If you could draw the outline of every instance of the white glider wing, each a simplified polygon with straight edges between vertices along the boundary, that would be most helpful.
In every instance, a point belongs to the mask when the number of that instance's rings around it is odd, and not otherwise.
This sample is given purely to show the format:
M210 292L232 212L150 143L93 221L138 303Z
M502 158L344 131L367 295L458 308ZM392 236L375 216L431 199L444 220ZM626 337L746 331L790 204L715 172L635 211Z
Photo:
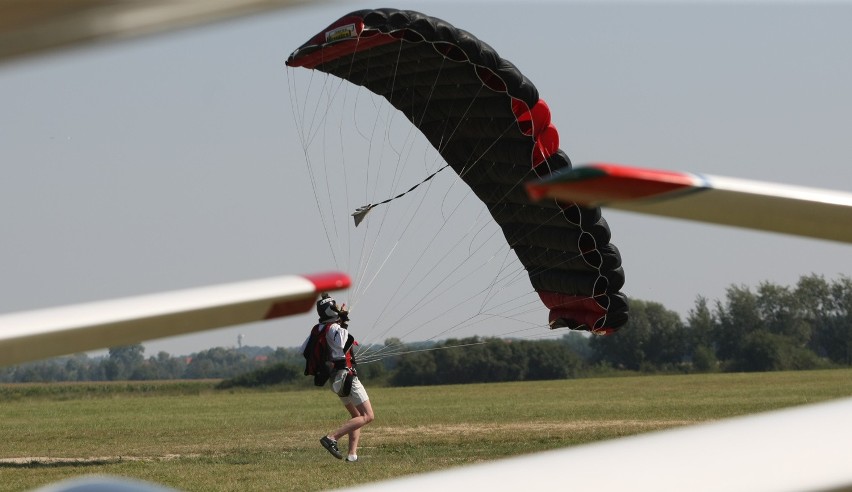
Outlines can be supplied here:
M538 199L548 198L590 206L600 206L667 217L693 220L725 225L852 243L852 193L690 173L645 169L612 164L600 164L596 163L553 174L538 181L527 183L527 190L531 197Z
M320 292L349 288L351 281L345 273L332 272L313 275L285 276L118 299L0 315L0 366L7 366L50 357L136 343L148 340L282 317L310 311Z
M72 0L5 0L0 3L0 62L59 48L64 48L94 41L121 39L140 35L167 31L240 16L254 14L310 2L305 0Z
M345 489L350 492L473 490L503 491L549 490L612 492L717 492L753 492L852 491L852 424L852 398L725 420L506 459Z

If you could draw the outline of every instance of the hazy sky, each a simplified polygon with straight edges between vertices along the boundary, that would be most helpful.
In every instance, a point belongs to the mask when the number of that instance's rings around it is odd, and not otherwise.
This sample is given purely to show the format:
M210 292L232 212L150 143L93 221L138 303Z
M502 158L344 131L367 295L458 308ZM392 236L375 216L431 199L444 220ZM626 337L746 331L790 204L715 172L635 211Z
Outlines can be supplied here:
M335 269L320 222L291 106L295 76L283 66L290 52L344 13L376 5L352 1L300 8L155 37L91 47L0 65L0 313L278 275ZM852 4L745 3L685 4L518 2L399 2L394 5L440 17L479 36L524 72L550 106L563 148L575 163L605 161L844 190L852 190L852 56ZM816 272L830 279L852 274L852 246L604 210L628 274L624 291L632 298L657 301L685 316L698 295L720 300L731 283L755 287L763 280L791 286L801 276ZM294 346L301 342L314 317L309 316L146 343L147 356L163 350L180 355L219 345L232 346L241 332L249 345ZM364 310L359 322L370 323L371 312Z

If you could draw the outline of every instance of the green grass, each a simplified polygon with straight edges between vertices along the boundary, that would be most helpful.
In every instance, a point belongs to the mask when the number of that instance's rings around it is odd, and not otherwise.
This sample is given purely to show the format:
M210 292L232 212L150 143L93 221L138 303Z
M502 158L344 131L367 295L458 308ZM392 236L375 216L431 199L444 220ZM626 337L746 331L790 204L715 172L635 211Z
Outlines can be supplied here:
M852 395L852 370L798 372L602 378L540 382L408 388L369 388L377 420L363 431L357 473L339 473L349 465L333 459L318 445L318 438L341 422L346 414L329 390L214 391L212 382L15 385L0 385L0 490L28 490L57 480L89 473L119 475L157 482L188 491L243 490L320 490L599 440ZM65 462L50 461L13 463L8 459L24 457L70 458Z

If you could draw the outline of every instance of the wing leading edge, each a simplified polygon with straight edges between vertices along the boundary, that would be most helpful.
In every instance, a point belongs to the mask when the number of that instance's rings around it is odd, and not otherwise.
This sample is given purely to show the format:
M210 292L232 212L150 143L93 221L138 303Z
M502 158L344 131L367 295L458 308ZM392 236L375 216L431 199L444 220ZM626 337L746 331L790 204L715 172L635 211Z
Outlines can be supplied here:
M0 366L13 365L29 361L109 347L126 345L148 340L282 317L309 311L320 292L349 288L351 279L344 273L332 272L313 275L291 275L162 293L0 315Z
M543 180L527 183L527 192L535 199L548 198L590 206L602 206L623 210L667 217L693 220L725 225L852 243L852 193L724 177L647 169L611 164L596 163L553 174Z
M95 41L112 40L178 29L308 3L307 0L163 0L127 1L101 0L49 1L7 0L0 4L0 63L58 49L81 45Z
M378 492L404 490L408 492L479 489L494 491L541 490L646 491L650 492L701 491L852 491L849 443L852 438L849 416L852 411L852 397L840 400L808 405L724 420L505 459L376 483L346 488L348 492Z

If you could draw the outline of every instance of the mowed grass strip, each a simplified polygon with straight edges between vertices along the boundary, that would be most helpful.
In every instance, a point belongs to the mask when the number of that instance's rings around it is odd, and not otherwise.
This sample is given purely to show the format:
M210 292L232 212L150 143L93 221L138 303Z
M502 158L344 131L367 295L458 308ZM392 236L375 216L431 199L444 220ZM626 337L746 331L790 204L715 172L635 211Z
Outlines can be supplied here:
M334 459L317 443L320 437L345 419L346 413L328 389L217 392L211 383L146 383L144 391L129 389L127 384L106 388L100 384L56 385L0 386L3 399L0 426L0 490L27 490L61 479L92 473L138 478L190 491L265 490L321 490L595 441L852 395L852 370L800 372L626 377L497 384L404 388L371 388L366 380L378 420L363 430L359 464L348 464Z

